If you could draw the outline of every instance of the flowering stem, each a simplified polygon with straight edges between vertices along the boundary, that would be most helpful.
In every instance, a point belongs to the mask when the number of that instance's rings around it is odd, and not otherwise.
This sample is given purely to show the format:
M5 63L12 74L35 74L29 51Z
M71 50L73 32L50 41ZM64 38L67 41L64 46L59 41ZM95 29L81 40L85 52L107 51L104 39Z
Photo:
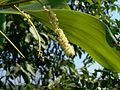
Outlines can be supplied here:
M65 35L63 31L59 26L58 18L57 18L55 13L46 6L43 6L44 11L48 14L49 20L51 24L53 27L53 31L57 34L58 38L57 38L59 43L64 50L66 55L69 56L74 56L75 54L75 52L73 46L70 45L68 40Z
M38 57L40 53L41 55L41 38L36 28L30 18L32 18L28 15L30 14L25 13L25 12L20 10L15 4L14 7L14 8L20 12L22 16L26 18L28 22L35 32L38 38L39 48L38 49L39 53L38 51Z

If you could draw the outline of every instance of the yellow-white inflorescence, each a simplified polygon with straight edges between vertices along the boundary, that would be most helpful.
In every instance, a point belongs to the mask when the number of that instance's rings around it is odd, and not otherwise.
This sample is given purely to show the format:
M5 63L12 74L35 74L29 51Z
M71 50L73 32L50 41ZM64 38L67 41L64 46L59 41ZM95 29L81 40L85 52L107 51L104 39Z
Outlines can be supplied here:
M45 6L43 6L43 7L45 11L46 13L47 11L47 15L48 13L50 23L52 24L54 29L53 30L56 34L58 37L59 38L57 38L59 43L64 50L66 55L69 56L74 56L75 54L75 52L73 46L70 45L68 40L65 35L63 31L59 26L58 17L57 19L56 14Z

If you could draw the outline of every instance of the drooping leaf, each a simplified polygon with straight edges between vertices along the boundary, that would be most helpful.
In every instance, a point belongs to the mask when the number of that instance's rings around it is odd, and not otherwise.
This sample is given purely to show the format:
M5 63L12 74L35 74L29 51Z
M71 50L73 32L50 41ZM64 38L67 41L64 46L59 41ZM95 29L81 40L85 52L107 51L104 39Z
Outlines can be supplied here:
M118 47L116 47L113 43L113 41L111 37L109 36L108 29L104 24L97 19L89 15L79 12L64 10L54 10L57 15L58 18L60 23L60 26L64 31L69 40L73 43L80 46L81 47L91 55L94 59L95 60L105 67L112 70L112 71L116 71L119 72L120 70L120 63L119 59L120 59L119 53L120 53L118 49L120 48ZM50 24L49 23L47 16L45 13L46 12L35 10L37 11L33 10L35 11L30 10L32 11L27 11L27 12L35 17L40 19L40 20L51 28L52 28Z

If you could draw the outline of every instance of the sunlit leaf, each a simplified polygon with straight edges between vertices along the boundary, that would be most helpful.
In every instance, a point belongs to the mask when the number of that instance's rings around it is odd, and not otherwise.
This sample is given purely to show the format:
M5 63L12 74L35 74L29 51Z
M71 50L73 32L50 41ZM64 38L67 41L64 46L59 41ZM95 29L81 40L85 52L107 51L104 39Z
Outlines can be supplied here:
M40 0L41 2L40 4L39 2L35 0L36 1L28 0L24 0L27 1L32 1L30 2L19 4L19 8L22 10L39 10L43 9L43 5L46 4L44 5L48 4L47 5L51 7L49 8L53 8L57 9L55 8L60 9L70 9L68 5L67 4L66 0ZM10 8L6 9L0 10L0 13L13 13L11 14L20 13L12 8ZM11 1L12 0L8 0L1 2L2 3L0 5L4 5L2 4L3 2L9 4L11 4L9 2L13 3L12 2L17 2L15 1L17 0L14 1L14 0L11 2ZM19 0L17 1L22 1L23 0ZM9 7L11 7L15 4L12 4L12 6Z
M29 30L32 34L35 39L38 40L39 38L35 31L33 27L31 27L33 26L29 27Z
M60 27L63 28L64 31L69 40L73 43L80 46L81 47L91 55L94 59L95 60L105 67L114 71L120 72L120 63L119 58L120 60L119 50L116 49L120 47L116 47L113 43L113 41L111 37L109 36L108 29L106 26L97 19L89 15L79 12L64 10L54 10L57 15L58 18L60 23ZM52 28L50 24L49 23L47 16L44 12L36 10L32 11L31 9L31 11L27 11L27 12L35 17L40 19L40 20L51 28Z
M51 7L52 8L60 8L58 9L64 8L69 9L69 5L68 7L66 0L39 0L40 2L40 3L36 0L16 0L18 1L14 0L0 0L0 7L10 7L16 4L19 4L20 8L25 10L25 9L29 10L27 9L31 10L32 8L32 10L37 9L39 10L43 8L43 5L47 5Z

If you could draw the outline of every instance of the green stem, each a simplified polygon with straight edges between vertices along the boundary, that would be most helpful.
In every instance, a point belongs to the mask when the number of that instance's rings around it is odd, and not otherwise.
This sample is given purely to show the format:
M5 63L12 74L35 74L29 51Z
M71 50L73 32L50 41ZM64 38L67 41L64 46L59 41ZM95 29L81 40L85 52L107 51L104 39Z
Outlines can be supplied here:
M31 20L29 15L23 11L21 11L15 4L13 7L20 12L23 17L25 17L30 25L31 26L32 26L38 38L39 48L38 50L40 55L41 51L41 38L36 28Z
M25 57L20 51L12 42L1 30L0 32L11 44L19 53L24 59Z

